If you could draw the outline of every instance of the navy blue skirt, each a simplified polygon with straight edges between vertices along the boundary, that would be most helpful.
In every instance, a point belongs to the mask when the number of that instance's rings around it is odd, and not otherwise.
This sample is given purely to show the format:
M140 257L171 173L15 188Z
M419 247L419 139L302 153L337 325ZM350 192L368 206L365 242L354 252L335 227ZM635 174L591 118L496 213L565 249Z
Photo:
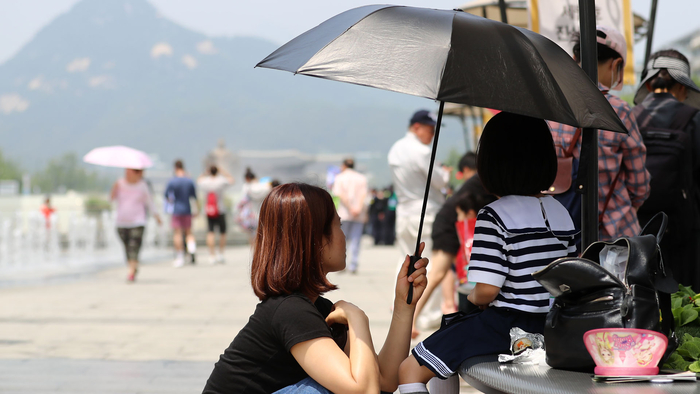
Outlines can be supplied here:
M467 314L460 312L444 316L440 329L416 346L412 351L419 364L428 368L439 378L445 379L457 372L462 362L471 357L491 354L510 353L510 339L509 332L512 327L518 327L529 333L543 333L546 314L532 314L506 308L490 307L483 311Z

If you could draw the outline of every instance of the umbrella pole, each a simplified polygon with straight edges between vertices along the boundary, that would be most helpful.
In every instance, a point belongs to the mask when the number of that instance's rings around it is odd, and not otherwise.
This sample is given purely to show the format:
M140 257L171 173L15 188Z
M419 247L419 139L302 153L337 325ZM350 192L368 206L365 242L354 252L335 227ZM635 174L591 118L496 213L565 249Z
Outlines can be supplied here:
M579 190L582 194L581 230L582 240L582 250L592 243L598 240L598 133L596 129L584 128L582 139L581 165L586 166L585 179L578 180ZM581 41L581 64L582 68L597 87L598 76L597 71L597 46L596 33L595 0L579 0L579 6Z
M414 255L410 259L410 263L408 271L408 275L412 274L415 270L415 263L421 258L420 253L420 247L422 231L424 220L425 212L427 208L427 204L430 190L432 176L437 149L440 130L444 106L444 102L440 101L436 127L435 132L427 177L427 180L422 207L418 232L416 243L416 247ZM413 296L413 285L410 283L407 299L407 304L411 304Z
M505 0L499 0L499 8L502 22L507 24L508 22L506 8L507 10L507 4L506 6Z
M646 44L645 55L643 64L645 68L650 58L652 48L654 31L655 25L655 21L657 10L657 0L652 0L650 15L647 25Z

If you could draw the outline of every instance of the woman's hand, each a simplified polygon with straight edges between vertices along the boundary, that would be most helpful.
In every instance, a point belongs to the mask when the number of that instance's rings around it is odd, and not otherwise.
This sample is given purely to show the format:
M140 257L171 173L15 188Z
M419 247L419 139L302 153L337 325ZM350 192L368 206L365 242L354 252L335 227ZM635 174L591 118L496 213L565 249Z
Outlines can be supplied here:
M351 303L342 300L335 303L333 309L326 318L326 322L329 326L336 323L348 326L351 319L363 318L368 321L368 319L365 313L358 307Z
M413 298L410 306L415 307L417 302L423 293L427 285L426 268L428 262L428 258L423 258L417 261L414 266L416 269L409 277L408 270L410 262L410 256L406 256L397 278L396 289L396 301L400 301L405 306L409 289L412 284L413 288ZM421 243L420 248L421 255L425 247L425 243Z

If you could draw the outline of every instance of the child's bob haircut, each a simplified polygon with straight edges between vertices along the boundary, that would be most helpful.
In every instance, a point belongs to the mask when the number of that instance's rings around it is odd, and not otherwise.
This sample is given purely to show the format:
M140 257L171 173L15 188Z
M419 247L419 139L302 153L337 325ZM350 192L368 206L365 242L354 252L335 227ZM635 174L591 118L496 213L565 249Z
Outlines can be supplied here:
M485 126L477 148L477 171L484 186L490 193L500 197L512 195L534 196L549 188L555 180L557 171L557 158L553 141L549 127L544 120L505 112L500 112L491 119Z
M262 203L253 254L251 272L253 290L261 301L274 296L301 293L311 298L337 288L326 279L322 266L321 251L329 242L332 231L332 224L336 214L335 206L329 193L320 188L302 183L288 183L274 188Z

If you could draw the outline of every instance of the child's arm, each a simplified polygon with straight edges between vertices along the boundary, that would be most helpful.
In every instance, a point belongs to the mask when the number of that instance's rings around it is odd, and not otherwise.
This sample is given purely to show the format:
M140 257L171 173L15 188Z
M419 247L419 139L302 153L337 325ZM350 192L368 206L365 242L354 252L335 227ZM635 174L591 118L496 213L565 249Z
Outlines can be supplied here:
M477 283L473 290L470 293L467 298L470 302L484 309L493 301L495 300L500 291L500 287L483 283Z

